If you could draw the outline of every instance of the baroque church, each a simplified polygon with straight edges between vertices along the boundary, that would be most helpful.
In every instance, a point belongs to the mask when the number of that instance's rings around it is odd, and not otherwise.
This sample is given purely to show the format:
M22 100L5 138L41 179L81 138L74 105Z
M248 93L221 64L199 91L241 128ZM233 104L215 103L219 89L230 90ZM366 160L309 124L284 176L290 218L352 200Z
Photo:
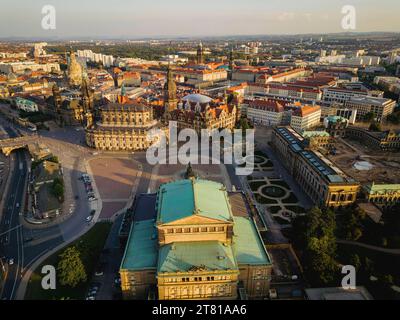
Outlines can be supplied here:
M67 89L60 90L59 85L55 84L52 89L52 96L48 97L46 101L48 107L47 112L55 117L57 123L62 126L67 125L83 125L85 121L85 115L88 110L94 112L94 92L90 87L87 77L85 77L83 68L76 59L74 52L71 52L67 70L66 79L63 80L61 85Z

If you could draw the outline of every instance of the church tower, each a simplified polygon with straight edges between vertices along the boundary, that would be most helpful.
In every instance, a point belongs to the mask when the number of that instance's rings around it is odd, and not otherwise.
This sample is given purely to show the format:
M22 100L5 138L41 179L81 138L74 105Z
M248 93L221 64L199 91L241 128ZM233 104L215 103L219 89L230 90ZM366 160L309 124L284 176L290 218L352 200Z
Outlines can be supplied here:
M89 110L93 110L94 108L94 99L92 90L89 87L87 81L88 80L84 78L82 79L81 92L81 101L84 112L88 111Z
M56 112L59 112L61 107L62 101L62 100L59 87L58 88L57 84L54 84L52 88L53 99L54 103L54 107Z
M170 67L171 66L168 66L167 77L167 81L164 88L164 105L165 113L173 111L173 110L177 109L178 99L177 101L176 92L176 84L174 80L172 71Z
M229 58L229 80L232 80L234 65L234 55L233 46L230 51Z
M200 42L198 47L197 50L197 64L204 64L204 51L202 43Z

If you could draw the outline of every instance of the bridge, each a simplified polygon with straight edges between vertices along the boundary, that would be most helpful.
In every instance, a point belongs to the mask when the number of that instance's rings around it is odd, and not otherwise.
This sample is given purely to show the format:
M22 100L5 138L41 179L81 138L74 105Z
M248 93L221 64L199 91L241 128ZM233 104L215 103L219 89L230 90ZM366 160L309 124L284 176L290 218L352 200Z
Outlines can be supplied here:
M29 145L37 143L39 140L37 136L23 136L21 137L20 137L5 139L0 140L0 148L3 154L7 156L9 156L12 151L18 149L23 148L27 148L30 146Z

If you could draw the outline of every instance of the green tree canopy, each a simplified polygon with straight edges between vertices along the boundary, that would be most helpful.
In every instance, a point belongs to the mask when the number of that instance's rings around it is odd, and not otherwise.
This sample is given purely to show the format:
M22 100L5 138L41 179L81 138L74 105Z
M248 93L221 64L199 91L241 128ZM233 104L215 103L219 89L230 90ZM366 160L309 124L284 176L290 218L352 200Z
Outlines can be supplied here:
M315 207L310 210L307 215L294 222L294 233L301 233L302 235L297 237L304 249L303 259L307 278L313 285L327 285L333 283L339 273L339 267L335 260L337 247L335 234L336 224L336 219L335 214L332 210L326 209L323 210Z
M64 252L60 254L59 259L57 270L58 277L60 284L66 286L75 287L82 282L86 282L87 278L85 268L80 256L80 253L75 246L67 248Z

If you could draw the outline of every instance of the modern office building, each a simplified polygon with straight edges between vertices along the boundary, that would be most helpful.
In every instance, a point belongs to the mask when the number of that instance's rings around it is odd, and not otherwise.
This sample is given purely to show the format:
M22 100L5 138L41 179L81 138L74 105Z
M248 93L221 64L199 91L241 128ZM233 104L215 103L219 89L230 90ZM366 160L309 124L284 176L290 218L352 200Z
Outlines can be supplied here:
M364 90L350 89L334 87L328 88L323 88L323 97L322 99L326 102L343 104L347 101L353 98L360 97L373 96L378 97L383 97L383 92L374 90Z
M345 102L345 107L349 109L353 109L357 110L357 116L356 116L358 120L363 120L366 114L371 113L375 114L375 120L381 122L386 119L387 116L393 113L394 109L396 105L396 101L390 99L373 97L354 97Z

